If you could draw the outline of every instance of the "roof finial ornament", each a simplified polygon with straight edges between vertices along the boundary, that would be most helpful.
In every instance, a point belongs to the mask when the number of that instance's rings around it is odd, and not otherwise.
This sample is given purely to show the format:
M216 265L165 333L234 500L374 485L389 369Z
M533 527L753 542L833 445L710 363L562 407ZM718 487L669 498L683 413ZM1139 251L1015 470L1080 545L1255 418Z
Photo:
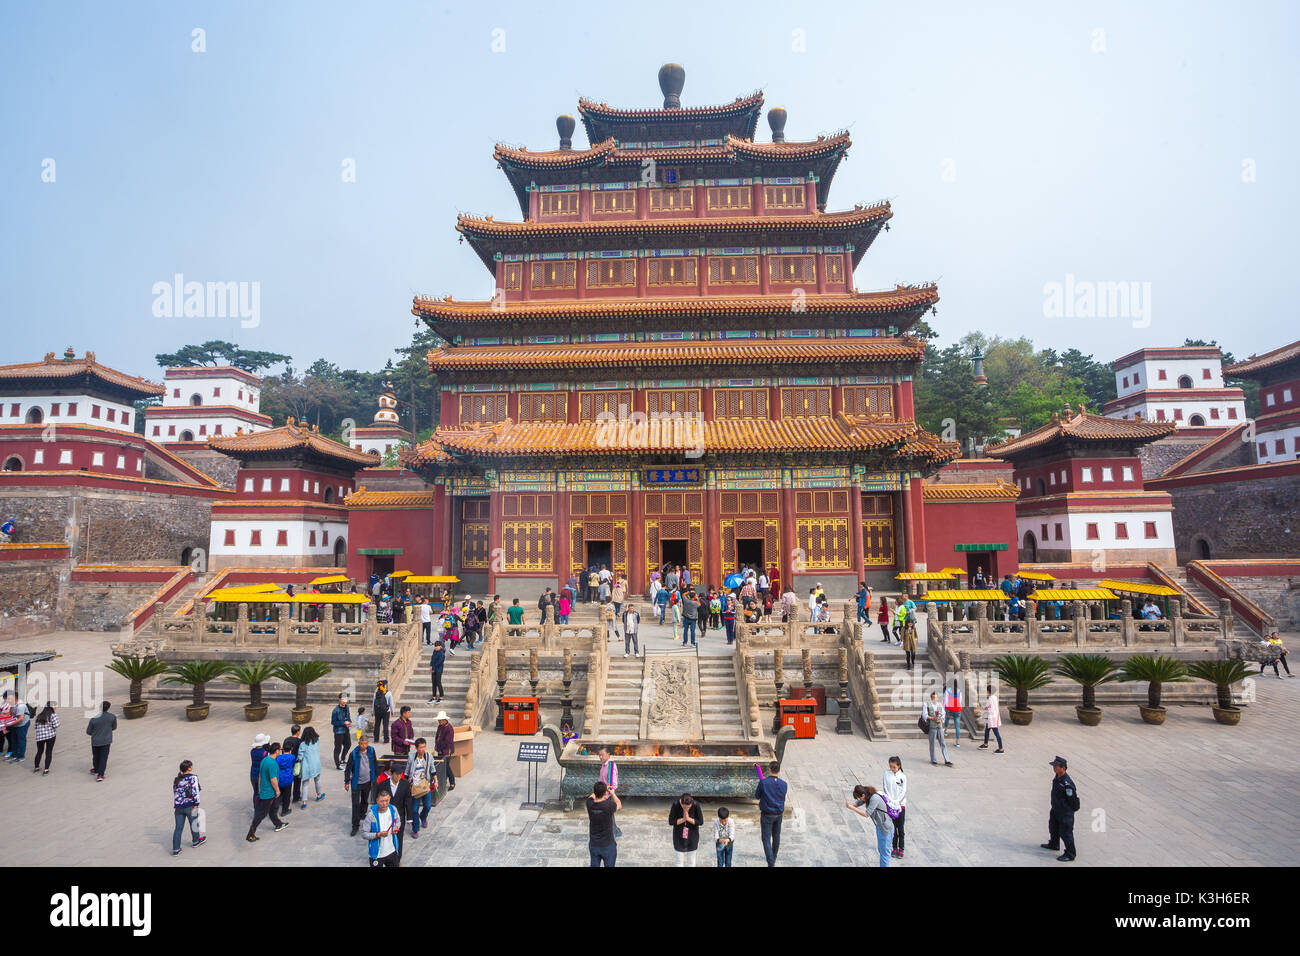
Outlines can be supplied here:
M556 126L559 136L559 149L567 151L572 149L572 136L576 125L574 117L568 114L561 114L556 119Z
M682 66L676 63L665 63L658 72L658 80L660 88L664 96L663 109L681 109L680 94L684 86L685 72Z
M785 108L781 107L774 107L768 111L767 119L769 127L772 133L772 143L781 143L785 142L785 127L787 119L787 112Z
M65 350L64 355L64 361L71 361L75 359L75 351L72 346L68 346Z

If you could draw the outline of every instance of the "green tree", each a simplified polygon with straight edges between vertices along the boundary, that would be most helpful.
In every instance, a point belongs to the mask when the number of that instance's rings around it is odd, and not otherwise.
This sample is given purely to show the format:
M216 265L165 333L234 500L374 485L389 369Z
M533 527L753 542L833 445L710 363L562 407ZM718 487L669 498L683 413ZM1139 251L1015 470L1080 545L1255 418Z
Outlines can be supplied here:
M291 362L291 356L268 351L245 350L232 343L212 339L199 345L187 345L172 353L159 353L155 357L160 367L213 366L231 366L254 374L278 364Z

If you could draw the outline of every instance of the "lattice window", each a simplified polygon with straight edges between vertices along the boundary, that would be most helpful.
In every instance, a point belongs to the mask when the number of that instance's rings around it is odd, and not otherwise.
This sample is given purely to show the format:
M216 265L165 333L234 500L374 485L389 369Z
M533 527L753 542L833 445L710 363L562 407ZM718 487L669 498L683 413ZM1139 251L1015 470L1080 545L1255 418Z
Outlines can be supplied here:
M550 571L552 567L552 542L553 530L551 521L504 521L502 525L502 570L506 572L523 571Z
M720 505L722 513L731 514L738 512L739 493L723 491L720 496Z
M848 522L846 518L824 518L820 519L797 519L796 524L796 534L798 545L804 556L804 567L808 570L842 569L849 566L849 545Z
M789 388L781 390L782 417L830 416L831 402L830 388L826 388Z
M849 415L877 415L893 417L892 388L887 385L882 386L845 386L842 393L844 414Z
M815 256L809 255L773 255L768 258L769 276L770 281L780 283L800 283L815 284L816 280Z
M489 540L490 524L486 521L463 521L461 528L461 569L487 569L489 565Z
M692 210L694 206L694 189L689 187L681 188L655 188L650 190L650 210L655 212L684 210Z
M500 422L506 418L507 410L507 396L503 393L472 393L459 395L459 420L460 424Z
M672 258L652 258L648 260L648 268L647 281L649 286L684 285L697 285L697 259L693 257L674 257Z
M647 414L652 415L668 413L695 414L700 413L700 391L696 389L674 389L670 390L650 390L646 392Z
M579 212L579 193L575 191L555 192L541 193L539 200L539 215L544 216L577 216Z
M757 492L744 492L741 496L741 512L749 514L755 513L758 509L759 503L759 496Z
M528 518L539 517L551 517L553 508L553 496L546 494L539 495L533 494L506 494L501 497L503 516Z
M750 209L752 204L751 187L747 186L727 186L723 187L708 187L706 191L707 210L733 210Z
M502 287L504 291L518 291L522 289L523 264L518 262L504 264L503 271L503 285Z
M763 492L761 498L761 506L763 511L770 514L775 514L779 508L779 494L776 492Z
M585 391L579 393L579 421L595 421L600 414L607 412L613 415L620 415L620 408L626 408L626 414L630 414L633 408L632 392L628 389L618 391Z
M892 518L864 518L863 525L864 564L868 567L893 567L895 563L894 542L894 526Z
M663 494L646 494L643 500L646 515L658 515L663 513Z
M636 260L628 258L613 260L588 260L586 264L586 283L588 287L623 287L636 285Z
M636 190L597 190L592 192L592 211L594 215L604 215L616 213L634 213L636 209Z
M796 508L795 506L796 514L808 514L813 512L813 497L810 492L802 491L798 491L795 496Z
M875 515L892 515L894 511L893 502L893 496L888 494L879 495L875 494L862 494L862 512L864 516Z
M611 493L608 497L608 513L611 515L626 515L628 501L626 493Z
M524 422L540 422L553 421L562 422L567 420L567 406L568 392L551 392L549 393L520 393L518 397L519 421Z
M844 264L842 255L838 254L828 254L823 257L823 266L825 273L825 278L828 283L840 283L844 281Z
M557 260L557 261L532 262L530 284L533 289L555 289L576 288L576 260Z
M464 521L488 521L490 517L490 499L486 497L462 499L462 517Z
M754 256L709 257L709 284L750 284L757 283L758 259Z
M768 388L726 388L712 390L715 419L755 418L769 418L768 399Z
M831 491L830 509L832 513L841 514L847 513L849 509L848 504L848 491Z
M801 209L805 207L806 201L805 184L795 184L791 185L769 185L764 187L764 199L766 208L773 209Z

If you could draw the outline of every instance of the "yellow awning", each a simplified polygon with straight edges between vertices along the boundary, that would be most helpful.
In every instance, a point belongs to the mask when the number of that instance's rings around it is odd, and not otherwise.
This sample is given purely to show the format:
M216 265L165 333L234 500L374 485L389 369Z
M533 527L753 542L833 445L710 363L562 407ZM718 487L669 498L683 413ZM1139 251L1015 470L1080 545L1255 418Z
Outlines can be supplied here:
M419 575L421 576L411 575L406 578L406 583L410 584L415 583L459 583L460 579L458 577L445 575L437 576Z
M272 583L259 583L261 584L233 585L218 589L209 593L263 592L273 592L281 590L280 586Z
M924 601L964 601L987 600L1007 600L1007 596L1002 591L994 589L988 590L933 590L924 595Z
M316 586L328 584L332 584L349 583L351 579L347 575L341 574L321 577L311 580L308 586Z
M1019 577L1026 580L1041 581L1052 581L1056 580L1052 575L1045 572L1023 571L1018 573Z
M1040 589L1032 594L1032 600L1061 600L1065 601L1080 600L1110 600L1117 599L1116 595L1108 589L1102 588L1094 588L1090 589Z
M1099 582L1101 586L1117 591L1150 596L1177 596L1180 592L1174 588L1163 585L1113 579L1106 579Z
M205 596L204 600L227 603L280 603L288 601L290 597L285 592L277 590L259 590L255 591L235 589L218 589Z
M409 577L413 575L413 572L406 570L394 571L388 576L392 579L397 579Z
M290 599L291 603L302 604L360 604L369 603L370 599L365 595L357 593L301 593L295 595Z
M927 571L921 572L902 572L895 575L896 580L909 581L952 580L954 576L948 572L940 571Z
M949 574L955 576L968 576L967 570L961 568L951 567L940 569L940 573Z

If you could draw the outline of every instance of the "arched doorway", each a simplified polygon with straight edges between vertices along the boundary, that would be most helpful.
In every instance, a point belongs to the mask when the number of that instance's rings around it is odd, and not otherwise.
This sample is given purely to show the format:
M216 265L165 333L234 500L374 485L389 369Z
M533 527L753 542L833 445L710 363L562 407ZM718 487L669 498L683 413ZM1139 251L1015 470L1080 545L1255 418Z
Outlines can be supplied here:
M346 540L341 537L337 537L334 542L333 550L334 558L334 563L336 567L343 567L346 565L347 553Z
M1036 479L1037 496L1045 496L1047 492L1047 488L1046 481L1041 477Z
M1206 424L1204 416L1197 414L1193 414L1188 419L1189 426L1202 427Z
M1189 389L1193 387L1193 383L1191 377L1187 375L1180 375L1177 381L1178 388L1183 389Z
M189 403L192 406L202 406L202 396L196 393L190 396Z
M3 465L3 471L10 472L18 472L23 470L23 461L17 455L6 458Z
M326 503L333 503L335 499L335 490L333 486L327 486L324 491L323 500Z
M39 407L32 407L27 413L25 420L27 424L40 424L43 420L43 410Z
M193 555L193 549L190 547L186 547L181 551L180 565L185 566L189 566L191 563Z
M1204 538L1198 538L1195 544L1196 555L1199 560L1209 560L1211 557L1211 550L1209 542Z
M1025 533L1023 541L1023 555L1022 559L1028 563L1036 563L1038 559L1038 550L1036 537L1032 531Z
M180 437L180 441L186 442L190 442L194 441L194 436L193 432L189 430L181 431Z

